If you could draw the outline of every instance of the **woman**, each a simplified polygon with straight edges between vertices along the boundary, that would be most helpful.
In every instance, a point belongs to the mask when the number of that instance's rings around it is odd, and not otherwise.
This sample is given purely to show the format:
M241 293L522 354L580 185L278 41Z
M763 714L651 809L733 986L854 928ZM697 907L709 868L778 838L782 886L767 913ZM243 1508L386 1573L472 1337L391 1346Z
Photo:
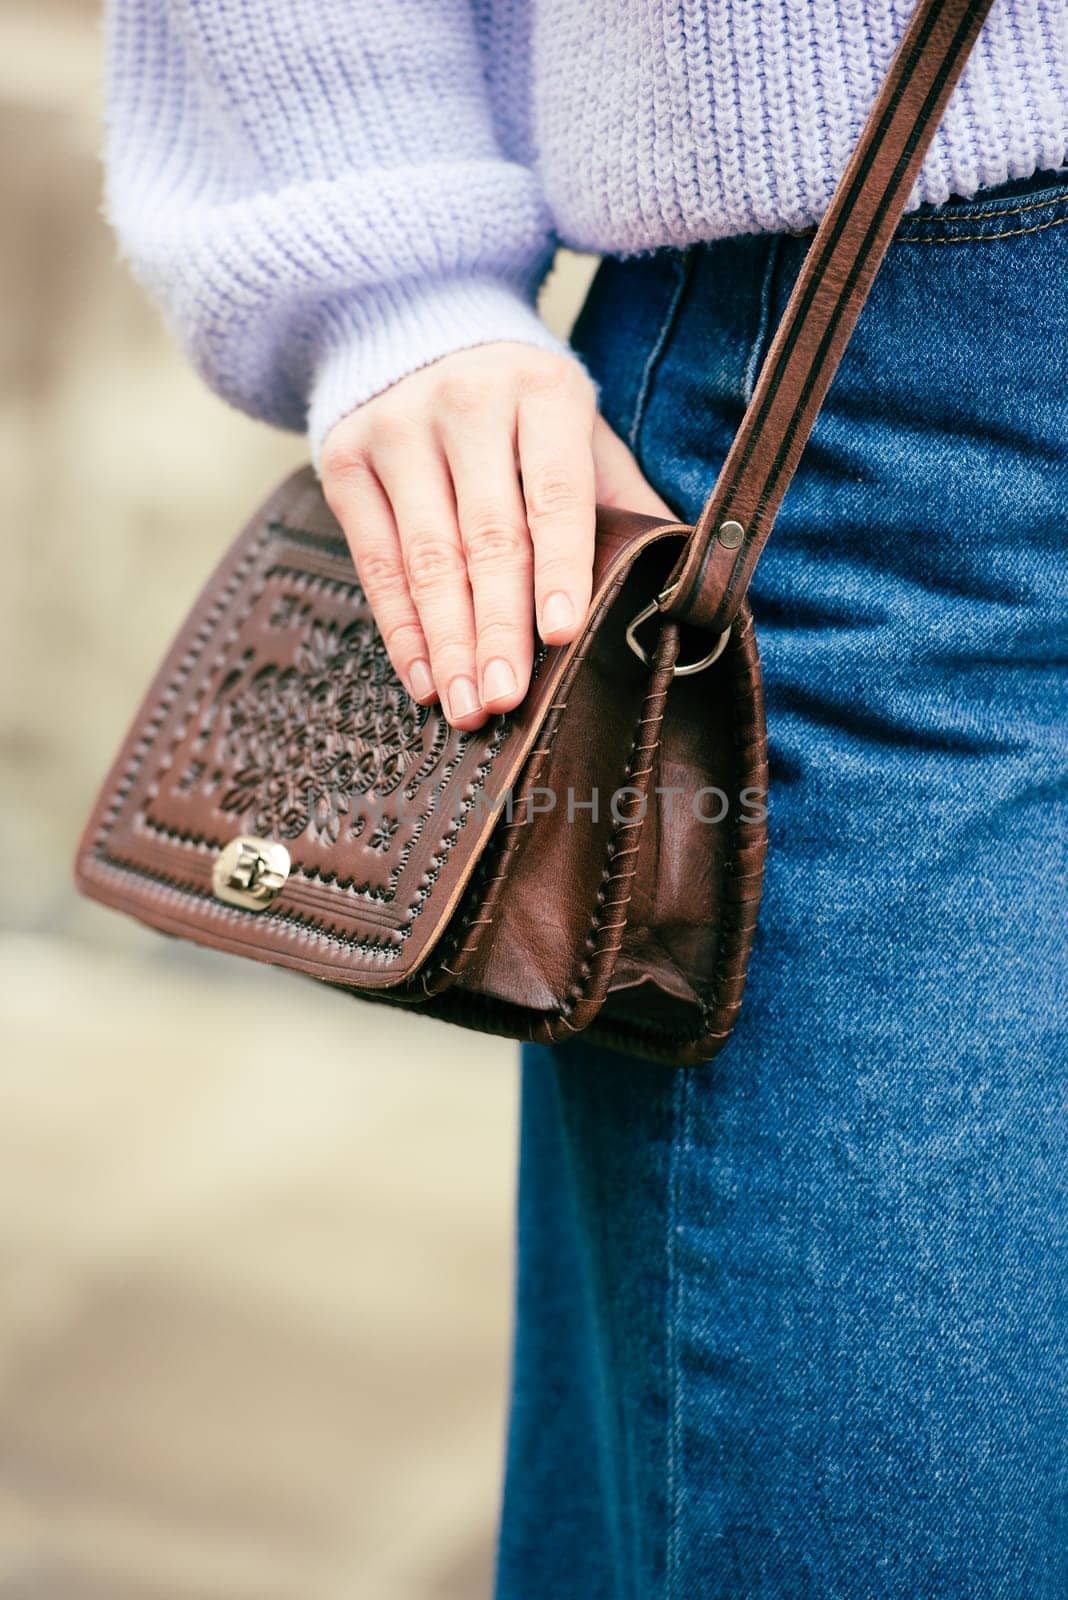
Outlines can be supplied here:
M581 1045L527 1052L524 1073L517 1346L497 1592L511 1596L1051 1600L1065 1593L1064 1436L1063 952L1065 588L1060 561L1068 502L1068 172L1068 25L1061 0L998 0L953 98L751 590L765 664L772 757L771 844L765 902L743 1021L711 1069L676 1075ZM125 247L211 384L249 412L308 433L395 666L411 693L469 729L523 697L535 642L573 638L589 594L594 500L694 519L728 447L803 255L912 8L895 0L788 5L384 0L372 9L335 0L113 0L109 202ZM538 322L531 300L559 239L607 255L568 352Z

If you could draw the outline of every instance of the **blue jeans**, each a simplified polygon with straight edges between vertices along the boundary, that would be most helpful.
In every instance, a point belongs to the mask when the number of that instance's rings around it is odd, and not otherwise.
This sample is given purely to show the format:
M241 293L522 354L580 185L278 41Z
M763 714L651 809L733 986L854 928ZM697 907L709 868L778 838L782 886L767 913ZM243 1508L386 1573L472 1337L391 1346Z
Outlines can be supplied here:
M525 1051L514 1387L498 1571L499 1600L1066 1600L1066 996L1066 538L1068 519L1068 176L1048 174L902 223L751 589L766 675L771 756L770 847L764 904L741 1024L713 1065L680 1073L577 1044ZM603 408L658 489L688 520L696 517L737 424L808 241L765 235L602 266L575 338L601 388Z

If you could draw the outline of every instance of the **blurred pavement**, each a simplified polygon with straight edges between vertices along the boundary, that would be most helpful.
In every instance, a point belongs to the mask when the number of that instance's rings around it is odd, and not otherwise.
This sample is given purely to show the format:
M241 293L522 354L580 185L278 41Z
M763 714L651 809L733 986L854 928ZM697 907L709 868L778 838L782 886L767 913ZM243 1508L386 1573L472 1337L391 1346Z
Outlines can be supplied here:
M354 1002L307 982L166 941L74 898L68 871L79 827L146 681L218 554L274 480L303 458L302 444L240 418L202 389L123 270L99 213L99 30L95 7L82 0L5 0L0 9L0 154L6 207L0 267L0 459L6 516L0 685L0 995L0 1600L478 1600L489 1592L503 1434L509 1327L516 1083L512 1047ZM589 273L589 263L567 261L551 285L547 316L566 327Z

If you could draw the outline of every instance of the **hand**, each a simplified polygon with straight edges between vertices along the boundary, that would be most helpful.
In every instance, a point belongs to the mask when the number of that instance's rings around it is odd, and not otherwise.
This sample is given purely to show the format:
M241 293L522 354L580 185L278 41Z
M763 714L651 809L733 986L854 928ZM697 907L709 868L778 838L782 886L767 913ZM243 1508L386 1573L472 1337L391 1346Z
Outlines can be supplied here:
M518 704L528 687L533 657L533 622L547 644L568 643L579 631L590 600L596 501L671 519L672 511L648 484L628 448L597 413L593 387L576 360L520 344L500 342L452 354L401 380L339 422L325 440L322 468L324 494L346 533L358 574L395 668L413 698L427 705L439 696L450 723L467 730Z

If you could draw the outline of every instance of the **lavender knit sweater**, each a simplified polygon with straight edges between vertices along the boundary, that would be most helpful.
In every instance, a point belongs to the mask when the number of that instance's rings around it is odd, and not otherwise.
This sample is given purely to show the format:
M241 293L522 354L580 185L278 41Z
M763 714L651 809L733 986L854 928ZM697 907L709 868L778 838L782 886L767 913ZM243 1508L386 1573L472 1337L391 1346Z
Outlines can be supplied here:
M505 338L554 347L532 304L558 240L589 251L627 253L749 231L799 229L822 214L912 9L913 0L110 0L109 209L125 250L204 376L220 394L257 417L310 432L313 453L335 420L406 373L454 349ZM913 206L1061 165L1068 154L1068 0L997 0L922 170Z

